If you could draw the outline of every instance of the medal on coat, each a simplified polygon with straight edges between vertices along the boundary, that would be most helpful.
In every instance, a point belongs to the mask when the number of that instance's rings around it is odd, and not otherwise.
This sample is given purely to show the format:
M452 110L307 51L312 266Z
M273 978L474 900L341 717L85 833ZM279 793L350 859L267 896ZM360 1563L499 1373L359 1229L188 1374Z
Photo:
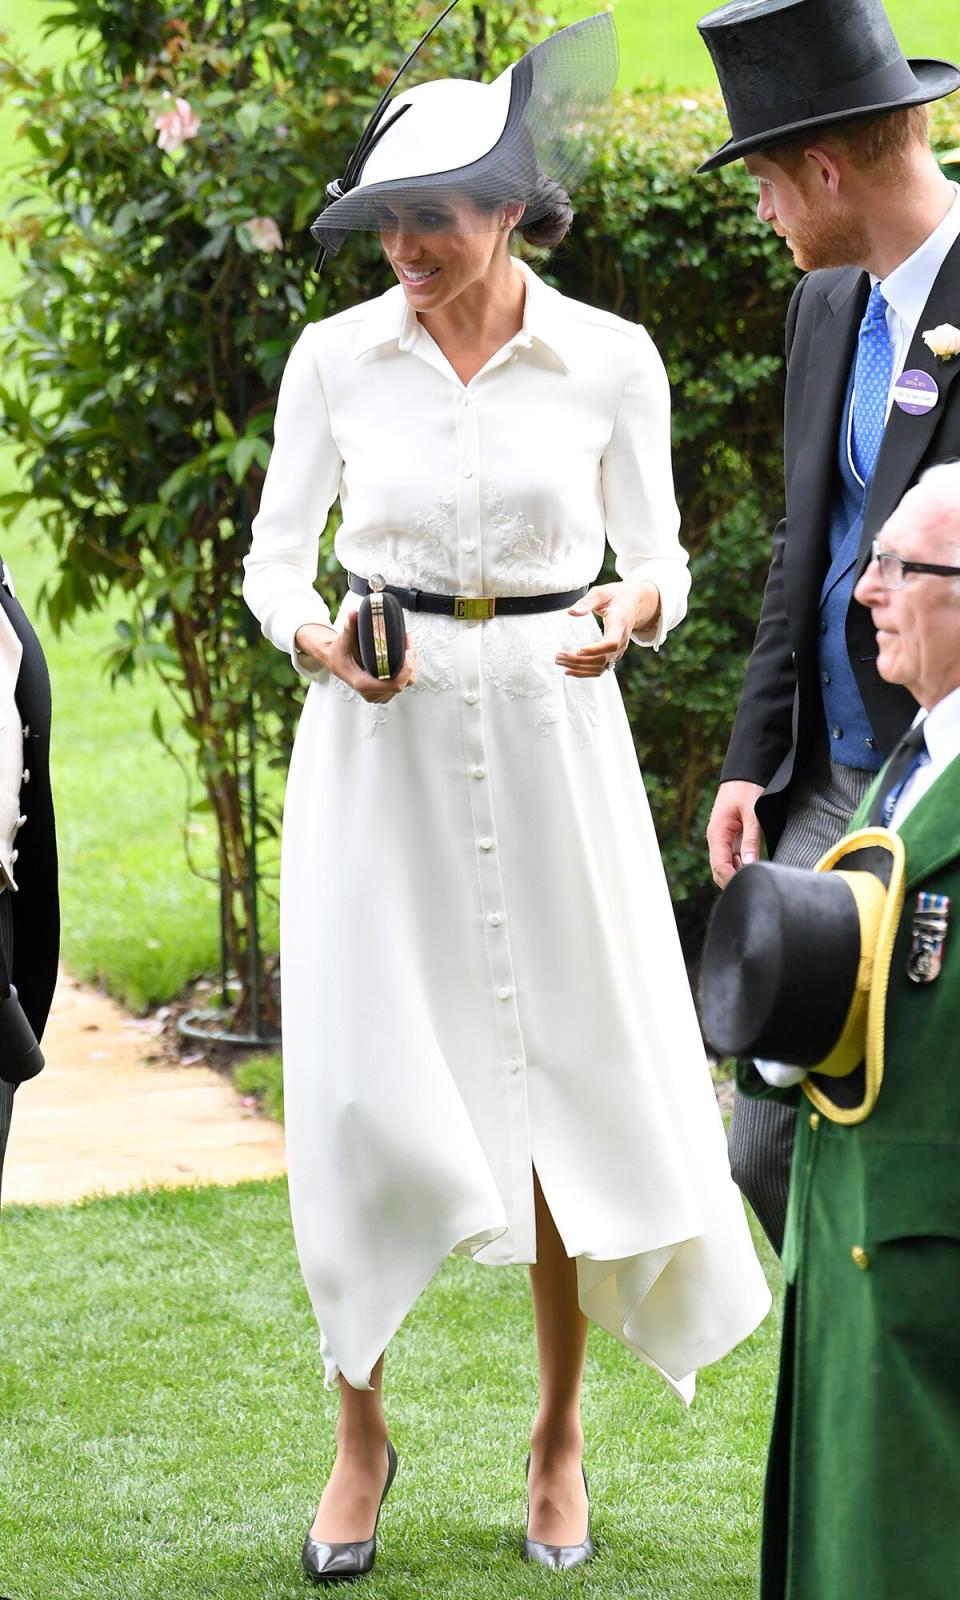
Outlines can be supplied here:
M932 982L939 976L942 964L943 948L948 929L950 899L946 895L924 892L918 892L911 927L912 941L907 963L907 976L918 985Z

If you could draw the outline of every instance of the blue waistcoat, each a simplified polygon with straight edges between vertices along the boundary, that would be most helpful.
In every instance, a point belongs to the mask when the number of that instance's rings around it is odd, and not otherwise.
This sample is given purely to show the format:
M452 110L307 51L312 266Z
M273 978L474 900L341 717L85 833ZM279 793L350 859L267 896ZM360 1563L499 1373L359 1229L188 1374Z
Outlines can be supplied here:
M830 513L829 545L831 560L821 591L818 654L820 682L831 760L843 765L877 772L884 763L849 660L845 630L846 618L852 597L866 505L866 490L851 466L849 440L855 364L851 365L840 431L837 469Z

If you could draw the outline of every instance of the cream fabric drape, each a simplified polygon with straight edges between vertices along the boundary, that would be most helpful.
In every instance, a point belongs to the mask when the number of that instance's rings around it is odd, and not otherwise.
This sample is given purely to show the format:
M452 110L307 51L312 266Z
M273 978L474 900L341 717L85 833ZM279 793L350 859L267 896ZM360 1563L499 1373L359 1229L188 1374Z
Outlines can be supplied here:
M284 823L281 914L286 1116L292 1210L300 1260L324 1338L327 1372L359 1386L446 1253L456 1250L493 1265L535 1259L533 1168L578 1271L583 1310L690 1397L695 1369L722 1356L760 1322L770 1302L729 1166L652 823L615 675L583 681L565 677L553 657L596 636L597 621L560 613L468 623L408 613L418 657L416 685L386 706L371 706L324 672L310 685L291 762ZM245 594L269 639L293 657L296 628L328 616L313 587L319 536L336 495L342 504L336 555L353 572L427 590L468 594L530 594L571 589L596 577L608 539L622 576L651 578L663 596L654 648L684 615L689 582L669 464L669 396L663 365L644 330L560 296L527 270L525 326L464 388L397 289L305 330L288 361L278 408L275 445L246 567Z

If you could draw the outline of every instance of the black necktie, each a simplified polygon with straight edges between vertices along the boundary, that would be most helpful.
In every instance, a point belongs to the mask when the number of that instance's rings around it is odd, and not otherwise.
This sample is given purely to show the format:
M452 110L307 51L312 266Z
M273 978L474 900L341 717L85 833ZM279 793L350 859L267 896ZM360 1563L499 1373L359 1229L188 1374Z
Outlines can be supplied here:
M923 721L908 731L895 748L883 774L883 782L874 799L868 821L871 826L889 826L899 796L908 778L927 753Z

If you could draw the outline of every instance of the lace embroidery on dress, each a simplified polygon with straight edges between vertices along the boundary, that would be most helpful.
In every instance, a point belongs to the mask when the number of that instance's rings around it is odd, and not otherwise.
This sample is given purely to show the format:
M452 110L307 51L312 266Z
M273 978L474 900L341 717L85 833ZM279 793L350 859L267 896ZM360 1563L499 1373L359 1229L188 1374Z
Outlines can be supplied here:
M511 515L506 509L502 496L497 490L489 490L485 498L488 526L500 536L501 558L497 564L501 569L505 592L519 594L548 592L574 586L564 569L574 556L571 542L548 553L543 539L521 511Z
M540 736L547 737L562 723L568 723L580 747L589 746L600 719L596 709L596 681L568 678L554 662L559 648L576 649L586 641L583 627L557 626L557 619L545 618L489 624L484 646L482 671L485 681L509 699L541 699L546 702L538 712L535 726Z
M443 492L438 495L435 509L428 514L418 513L407 530L399 529L395 532L355 535L355 543L363 548L365 570L360 575L368 578L373 571L382 574L389 584L453 593L451 578L451 552L454 542L450 527L455 508L453 493Z
M445 619L407 613L407 630L417 655L416 675L412 690L437 693L455 688L457 680L453 628L457 625Z
M345 700L356 703L357 708L356 715L360 718L365 736L372 737L378 728L386 723L389 704L379 704L367 702L352 688L340 678L333 678L337 693Z

